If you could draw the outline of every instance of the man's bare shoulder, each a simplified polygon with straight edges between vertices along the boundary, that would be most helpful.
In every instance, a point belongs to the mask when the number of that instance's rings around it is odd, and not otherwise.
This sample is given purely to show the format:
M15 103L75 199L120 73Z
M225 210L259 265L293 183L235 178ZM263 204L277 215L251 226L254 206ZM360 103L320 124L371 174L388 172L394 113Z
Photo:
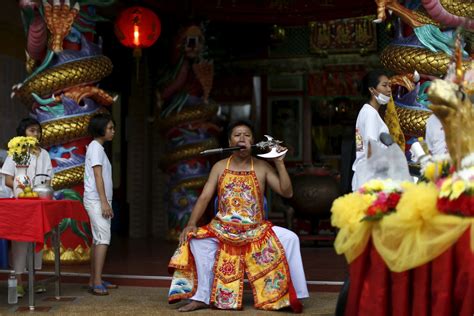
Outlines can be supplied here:
M220 173L225 169L226 165L228 159L226 158L227 159L223 159L215 163L213 167L214 170Z
M264 169L270 169L271 167L271 166L267 161L254 157L253 156L254 164L255 168Z

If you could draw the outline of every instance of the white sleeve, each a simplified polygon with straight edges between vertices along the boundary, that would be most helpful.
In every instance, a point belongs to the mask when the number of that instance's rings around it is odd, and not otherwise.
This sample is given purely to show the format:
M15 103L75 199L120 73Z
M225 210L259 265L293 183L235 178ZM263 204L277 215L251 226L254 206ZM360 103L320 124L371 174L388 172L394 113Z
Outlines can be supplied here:
M426 141L429 150L432 155L437 155L448 154L449 152L447 147L445 133L442 125L438 118L433 115L427 120L426 127Z
M16 166L11 156L8 156L5 161L2 167L1 172L1 173L6 175L13 176L15 175L15 170Z
M99 145L96 143L92 143L89 145L90 147L91 145L89 158L91 163L91 167L97 166L99 165L103 165L102 152L101 148L97 147L101 145Z
M369 139L370 140L379 141L379 136L380 130L378 124L377 126L378 118L376 117L377 113L368 112L367 114L366 112L362 122L360 132L364 143L364 147L367 147Z
M49 175L52 179L53 177L53 170L51 160L49 153L45 150L44 151L44 156L43 169L44 173Z
M428 147L430 151L432 150L434 146L433 139L433 132L432 121L431 117L426 121L425 132L425 140Z

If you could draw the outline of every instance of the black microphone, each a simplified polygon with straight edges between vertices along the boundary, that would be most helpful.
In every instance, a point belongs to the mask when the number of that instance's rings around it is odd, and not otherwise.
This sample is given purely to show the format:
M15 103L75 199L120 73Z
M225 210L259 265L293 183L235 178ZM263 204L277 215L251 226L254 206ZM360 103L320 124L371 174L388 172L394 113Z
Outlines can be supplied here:
M394 142L394 141L390 134L386 133L381 133L379 136L380 141L385 145L388 147L392 145Z

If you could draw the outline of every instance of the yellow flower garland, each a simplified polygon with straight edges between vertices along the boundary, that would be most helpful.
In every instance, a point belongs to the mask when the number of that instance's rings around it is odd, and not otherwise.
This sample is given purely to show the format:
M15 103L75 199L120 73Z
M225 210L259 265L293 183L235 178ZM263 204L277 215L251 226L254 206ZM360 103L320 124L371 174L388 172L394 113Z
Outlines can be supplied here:
M364 250L371 235L375 247L391 271L398 272L405 271L427 263L443 253L456 242L466 229L471 228L471 251L474 251L474 219L444 214L439 212L436 206L439 191L433 183L422 183L416 184L402 183L403 194L394 213L383 217L380 221L372 222L361 221L367 208L373 203L371 196L358 193L352 193L339 198L333 203L331 220L332 225L340 229L337 236L334 246L338 254L344 254L349 264L358 257ZM375 182L375 186L381 186Z
M361 219L365 216L365 212L370 205L374 202L375 196L371 195L356 193L351 193L339 198L334 201L331 211L332 213L331 222L333 226L340 228L334 244L337 253L340 254L344 253L348 262L350 263L362 253L366 246L369 239L372 225L372 222L365 221L361 222Z

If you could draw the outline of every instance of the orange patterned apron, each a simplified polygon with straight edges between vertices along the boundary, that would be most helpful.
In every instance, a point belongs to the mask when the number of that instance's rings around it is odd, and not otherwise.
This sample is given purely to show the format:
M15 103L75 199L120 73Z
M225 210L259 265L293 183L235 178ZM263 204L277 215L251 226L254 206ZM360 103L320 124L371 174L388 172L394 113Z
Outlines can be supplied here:
M227 162L226 168L218 180L218 212L215 218L207 225L199 228L195 235L190 234L188 238L206 238L213 237L218 239L219 243L214 266L214 280L210 300L211 305L220 309L242 309L242 303L244 274L246 274L252 288L255 308L269 310L276 310L290 306L296 312L302 311L302 304L297 300L295 291L292 284L288 265L282 245L272 229L272 224L264 219L263 198L251 159L251 171L233 171L229 169L231 158ZM190 250L188 241L177 249L168 266L173 278L169 293L169 303L194 296L197 286L197 276L193 256Z

